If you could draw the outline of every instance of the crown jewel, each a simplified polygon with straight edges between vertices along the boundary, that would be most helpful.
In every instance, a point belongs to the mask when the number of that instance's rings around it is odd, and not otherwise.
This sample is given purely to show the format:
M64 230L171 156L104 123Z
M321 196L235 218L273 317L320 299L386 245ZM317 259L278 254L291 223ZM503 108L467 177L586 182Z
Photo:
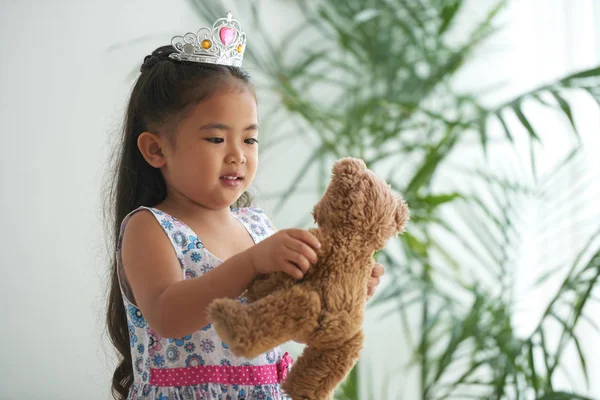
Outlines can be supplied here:
M226 65L241 67L246 44L246 35L241 30L239 22L232 18L232 12L228 11L225 18L221 18L216 20L211 28L204 27L198 30L197 34L191 33L187 33L183 36L176 36L172 38L171 44L175 48L176 52L172 53L169 57L177 60Z

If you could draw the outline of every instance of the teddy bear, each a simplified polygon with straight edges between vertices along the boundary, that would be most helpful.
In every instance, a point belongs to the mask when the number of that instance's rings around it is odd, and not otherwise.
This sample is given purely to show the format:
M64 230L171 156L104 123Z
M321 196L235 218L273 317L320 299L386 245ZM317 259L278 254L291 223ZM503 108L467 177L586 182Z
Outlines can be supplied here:
M284 392L294 400L323 400L331 398L335 389L356 363L363 345L362 325L367 297L367 284L375 263L373 254L384 247L388 239L402 232L409 217L409 210L404 200L392 191L391 187L368 169L362 160L348 157L338 160L333 166L331 180L324 195L311 212L318 227L310 229L322 245L317 252L318 262L310 268L303 278L298 281L282 271L255 279L246 291L247 305L232 299L215 299L208 310L214 328L233 354L250 359L290 340L307 345L281 384Z

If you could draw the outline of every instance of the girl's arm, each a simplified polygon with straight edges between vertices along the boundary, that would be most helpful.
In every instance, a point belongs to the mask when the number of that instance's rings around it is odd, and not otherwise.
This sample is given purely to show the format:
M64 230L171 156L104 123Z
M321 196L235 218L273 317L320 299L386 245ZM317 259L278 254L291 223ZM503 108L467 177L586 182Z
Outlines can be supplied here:
M297 279L301 279L312 264L317 262L316 250L320 245L315 237L307 231L296 229L281 231L262 241L258 244L226 260L218 267L195 279L184 280L182 271L171 243L152 214L148 212L139 212L131 217L125 229L122 246L123 267L127 281L134 295L136 304L153 330L163 337L178 338L188 335L206 326L210 322L206 313L207 306L216 298L238 298L258 274L270 274L281 270Z
M171 338L179 338L190 334L209 324L206 308L214 298L237 298L255 278L256 274L248 251L241 252L225 261L218 267L196 279L184 280L182 270L170 242L152 214L148 212L139 212L132 216L125 229L122 247L122 257L127 281L135 296L135 302L142 312L146 320L155 332L164 337Z

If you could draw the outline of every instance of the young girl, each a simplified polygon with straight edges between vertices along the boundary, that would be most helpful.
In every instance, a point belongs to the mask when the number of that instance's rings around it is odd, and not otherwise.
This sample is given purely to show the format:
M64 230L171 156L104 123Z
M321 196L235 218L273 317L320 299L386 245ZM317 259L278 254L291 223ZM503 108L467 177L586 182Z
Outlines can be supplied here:
M290 229L277 232L262 210L250 207L250 198L246 191L255 176L258 160L258 129L256 96L248 76L240 67L245 45L245 36L229 12L227 17L216 21L211 30L205 28L194 34L173 38L173 45L159 48L145 59L130 98L115 173L115 184L110 194L114 221L115 251L107 316L109 334L121 357L111 382L115 399L285 399L278 385L290 364L289 356L277 348L253 359L237 358L216 334L205 311L211 300L223 297L238 298L257 275L283 271L299 279L317 259L318 240L306 230ZM383 270L378 265L368 291L371 295Z

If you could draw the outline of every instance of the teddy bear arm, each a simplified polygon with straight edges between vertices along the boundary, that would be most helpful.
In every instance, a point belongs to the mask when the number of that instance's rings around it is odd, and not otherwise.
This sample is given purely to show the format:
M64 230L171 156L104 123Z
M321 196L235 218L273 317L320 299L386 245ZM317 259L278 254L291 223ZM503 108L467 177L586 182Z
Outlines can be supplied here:
M209 315L217 333L228 346L231 352L238 356L253 358L288 341L305 337L316 328L318 318L321 312L321 302L319 296L313 291L294 286L286 290L279 290L246 306L232 299L218 299L213 301L209 307Z

